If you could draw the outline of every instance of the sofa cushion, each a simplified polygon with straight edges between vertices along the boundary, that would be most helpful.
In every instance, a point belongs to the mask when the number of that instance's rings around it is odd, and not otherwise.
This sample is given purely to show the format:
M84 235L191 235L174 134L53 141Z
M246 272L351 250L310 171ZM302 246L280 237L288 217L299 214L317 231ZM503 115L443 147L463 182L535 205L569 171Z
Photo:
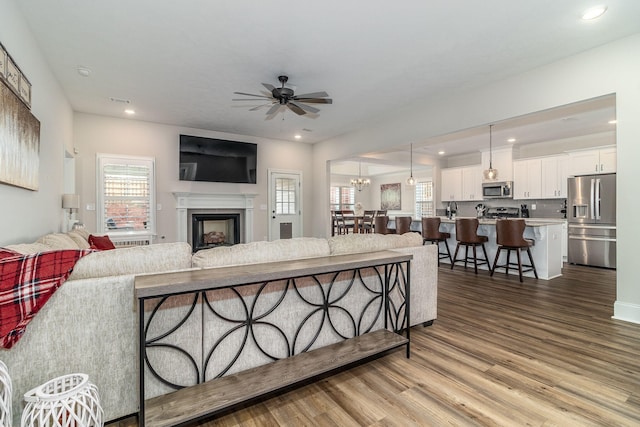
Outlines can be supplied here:
M88 233L86 238L84 234L85 233L78 232L78 230L72 230L67 233L68 236L77 244L79 248L84 249L89 249L90 245L87 239L88 239Z
M423 245L423 239L419 233L406 233L402 235L388 234L389 235L377 234L360 234L356 233L329 237L328 242L330 249L331 255L340 255L354 253L360 253L380 251L406 247L419 246Z
M157 273L191 268L191 246L185 242L178 242L119 248L114 250L95 252L88 255L79 260L68 280L73 280L132 274Z
M80 249L73 239L67 235L63 233L53 233L42 236L38 239L36 243L41 243L46 245L50 247L50 250L78 249Z
M90 235L88 241L91 247L100 250L109 250L116 249L115 246L111 240L108 235L100 236Z
M327 239L306 237L301 238L285 239L273 241L260 241L202 250L194 254L192 260L193 266L203 268L273 262L295 259L319 257L330 255Z

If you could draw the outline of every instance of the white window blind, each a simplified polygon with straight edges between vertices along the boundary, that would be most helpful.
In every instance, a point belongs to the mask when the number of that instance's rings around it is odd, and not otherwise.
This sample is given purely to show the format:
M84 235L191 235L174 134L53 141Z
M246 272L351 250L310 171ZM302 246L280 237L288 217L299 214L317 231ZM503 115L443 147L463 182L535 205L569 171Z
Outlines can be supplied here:
M154 158L126 157L98 154L97 162L98 176L98 196L97 217L98 231L109 235L115 238L134 235L146 235L151 236L155 234L155 163Z
M355 207L355 187L330 187L330 206L331 210L353 210Z
M415 187L415 208L416 218L418 218L434 216L433 191L433 181L427 181L425 182L418 182Z

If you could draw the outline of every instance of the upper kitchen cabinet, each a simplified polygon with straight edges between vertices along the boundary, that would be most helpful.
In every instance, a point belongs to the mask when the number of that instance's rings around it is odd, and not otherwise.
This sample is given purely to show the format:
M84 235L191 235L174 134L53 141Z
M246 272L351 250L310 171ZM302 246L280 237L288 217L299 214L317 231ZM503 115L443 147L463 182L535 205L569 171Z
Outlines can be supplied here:
M601 147L603 148L575 151L569 152L569 176L575 176L593 174L616 173L616 147Z
M441 200L445 202L448 201L469 201L482 200L482 168L479 164L474 166L442 169L441 174Z
M494 169L498 171L497 181L513 181L513 151L512 147L503 149L493 150L491 154L487 151L482 151L482 171L489 169L491 158L491 163ZM482 177L483 181L484 177Z
M457 201L462 200L462 172L460 168L441 169L441 201Z
M537 158L535 159L519 160L513 162L513 191L514 199L538 199L542 197L542 180L541 159Z
M546 199L559 198L567 198L567 185L569 158L567 155L559 155L547 157L541 159L541 174L542 184L541 188L542 194L542 198Z

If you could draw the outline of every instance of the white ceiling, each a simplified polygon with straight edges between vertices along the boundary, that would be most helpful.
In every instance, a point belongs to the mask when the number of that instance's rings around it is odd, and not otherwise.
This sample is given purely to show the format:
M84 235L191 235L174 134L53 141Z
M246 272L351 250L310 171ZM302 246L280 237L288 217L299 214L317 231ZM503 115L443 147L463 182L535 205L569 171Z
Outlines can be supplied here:
M346 133L383 119L386 113L455 90L462 90L511 76L640 31L640 0L608 0L609 12L594 22L584 22L579 18L593 0L540 0L532 1L490 0L404 1L400 2L327 0L318 2L283 0L258 1L242 0L121 0L99 1L63 0L21 0L17 3L75 111L122 117L125 106L136 110L135 119L239 134L290 140L299 132L303 142L314 143ZM265 110L249 111L254 102L231 102L235 91L260 93L263 82L278 86L277 75L286 74L297 93L327 91L333 100L333 105L316 105L322 110L317 118L300 117L290 112L265 122ZM452 138L444 137L439 141L423 141L435 149ZM91 70L89 77L82 77L76 70L81 66ZM130 105L114 102L110 98L130 100ZM461 135L471 138L477 129ZM496 141L503 136L497 126Z

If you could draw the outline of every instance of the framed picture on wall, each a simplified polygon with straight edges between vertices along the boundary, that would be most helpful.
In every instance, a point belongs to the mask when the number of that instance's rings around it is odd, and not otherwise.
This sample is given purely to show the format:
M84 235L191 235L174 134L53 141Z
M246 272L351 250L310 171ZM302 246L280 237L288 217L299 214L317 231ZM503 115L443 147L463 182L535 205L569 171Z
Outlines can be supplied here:
M31 107L31 83L27 80L25 76L21 74L20 77L20 82L19 91L20 97L26 104L30 109Z
M21 74L18 68L11 59L10 56L7 61L7 70L6 79L10 86L12 90L14 90L17 95L19 93L20 75Z
M7 73L7 61L8 55L3 46L0 43L0 77L4 79L6 79Z
M394 183L392 184L381 184L381 210L401 210L401 183Z

